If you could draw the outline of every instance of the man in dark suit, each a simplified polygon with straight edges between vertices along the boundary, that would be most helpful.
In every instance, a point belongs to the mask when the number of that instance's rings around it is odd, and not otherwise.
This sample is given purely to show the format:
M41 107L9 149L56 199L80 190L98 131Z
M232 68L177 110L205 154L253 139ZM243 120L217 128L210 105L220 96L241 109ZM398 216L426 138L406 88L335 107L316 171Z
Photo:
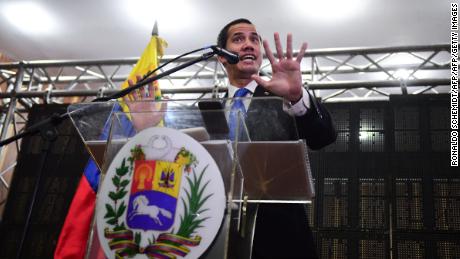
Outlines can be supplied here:
M219 32L217 46L239 54L240 60L237 64L231 64L223 57L218 58L226 69L230 83L228 97L234 97L236 93L244 92L244 97L278 96L283 98L291 104L286 113L278 108L273 115L267 107L261 110L269 111L266 115L258 113L264 119L251 120L251 110L255 110L251 101L248 111L247 122L251 140L292 140L298 137L305 139L308 146L313 149L319 149L335 141L336 133L329 114L323 106L310 96L307 90L302 87L302 82L300 64L307 46L304 42L297 57L293 58L292 35L288 33L286 54L284 55L278 32L274 34L277 57L274 56L267 41L263 40L263 47L272 67L272 78L268 81L262 79L259 74L263 56L261 49L261 38L253 24L248 19L238 19L229 23ZM304 205L274 204L259 205L256 223L252 254L252 258L317 258L317 255L311 231L308 225L307 217ZM291 123L293 127L286 132L270 129L270 120L275 119L288 122L292 121L287 113L295 116L295 123ZM237 91L244 88L248 90L242 91Z

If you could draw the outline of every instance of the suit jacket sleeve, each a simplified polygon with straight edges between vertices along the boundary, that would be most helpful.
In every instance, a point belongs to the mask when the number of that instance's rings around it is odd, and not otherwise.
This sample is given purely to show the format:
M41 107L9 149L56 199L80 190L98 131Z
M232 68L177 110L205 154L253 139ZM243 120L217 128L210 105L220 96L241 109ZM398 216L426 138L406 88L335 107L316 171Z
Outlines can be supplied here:
M296 124L299 137L305 139L308 146L312 149L319 149L336 141L337 134L335 128L330 115L326 108L322 104L318 102L310 95L310 100L312 105L305 115L296 117Z

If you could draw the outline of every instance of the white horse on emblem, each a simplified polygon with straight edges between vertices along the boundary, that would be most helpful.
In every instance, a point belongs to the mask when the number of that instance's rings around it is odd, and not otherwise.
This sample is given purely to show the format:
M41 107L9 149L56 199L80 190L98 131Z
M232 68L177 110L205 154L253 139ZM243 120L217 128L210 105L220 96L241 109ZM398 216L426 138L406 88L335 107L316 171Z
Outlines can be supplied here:
M133 210L130 214L129 219L130 221L134 216L139 215L147 215L154 220L156 224L162 225L162 223L159 218L159 214L160 214L167 218L171 219L172 217L172 213L165 209L159 207L155 205L148 205L149 202L147 197L143 195L140 195L133 200L133 205L134 209Z

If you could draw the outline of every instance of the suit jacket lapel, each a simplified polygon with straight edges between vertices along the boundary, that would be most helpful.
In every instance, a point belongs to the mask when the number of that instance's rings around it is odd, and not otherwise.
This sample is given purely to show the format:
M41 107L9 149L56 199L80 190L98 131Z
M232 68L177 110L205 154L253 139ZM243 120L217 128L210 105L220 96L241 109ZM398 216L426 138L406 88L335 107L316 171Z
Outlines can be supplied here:
M255 89L255 92L253 93L253 97L259 97L272 96L276 96L271 93L265 90L262 86L258 85ZM223 98L231 98L229 95L228 91L227 91L224 96Z
M253 97L261 97L276 96L274 95L268 91L264 90L266 89L259 85L256 88L254 94L253 92Z

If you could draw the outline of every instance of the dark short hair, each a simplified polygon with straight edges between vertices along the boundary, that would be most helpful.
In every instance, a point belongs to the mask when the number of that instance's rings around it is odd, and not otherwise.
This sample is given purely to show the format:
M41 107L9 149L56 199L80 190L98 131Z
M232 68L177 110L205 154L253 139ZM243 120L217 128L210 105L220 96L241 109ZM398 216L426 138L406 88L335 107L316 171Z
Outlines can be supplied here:
M244 23L248 24L252 24L252 22L247 19L243 18L239 18L239 19L234 20L229 23L223 27L219 33L217 40L217 45L222 48L226 48L226 44L228 37L228 29L232 26L236 24Z

